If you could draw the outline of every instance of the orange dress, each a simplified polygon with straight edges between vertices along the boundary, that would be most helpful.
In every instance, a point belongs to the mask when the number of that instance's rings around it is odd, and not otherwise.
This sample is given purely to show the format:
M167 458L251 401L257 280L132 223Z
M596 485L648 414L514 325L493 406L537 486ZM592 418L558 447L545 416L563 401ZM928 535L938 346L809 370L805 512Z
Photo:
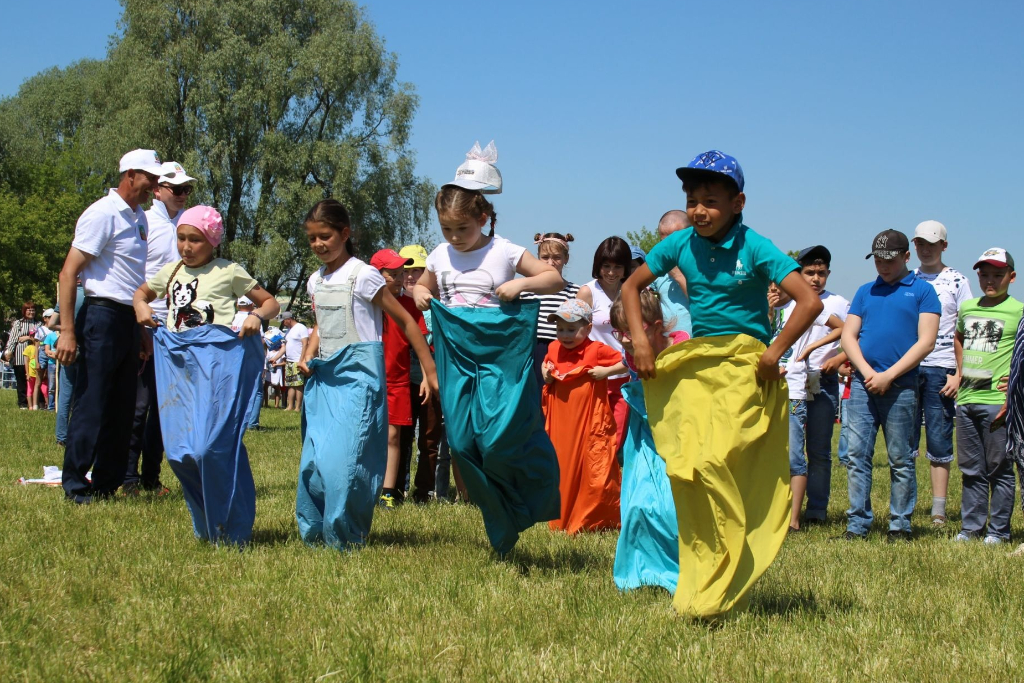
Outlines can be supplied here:
M620 352L605 344L587 339L575 349L567 350L557 340L550 344L545 360L554 364L555 381L544 386L543 397L546 430L557 452L560 474L561 517L549 523L551 528L573 534L583 530L619 529L620 525L620 505L621 475L616 459L616 427L609 401L607 380L594 381L587 372L596 366L611 366L622 361Z

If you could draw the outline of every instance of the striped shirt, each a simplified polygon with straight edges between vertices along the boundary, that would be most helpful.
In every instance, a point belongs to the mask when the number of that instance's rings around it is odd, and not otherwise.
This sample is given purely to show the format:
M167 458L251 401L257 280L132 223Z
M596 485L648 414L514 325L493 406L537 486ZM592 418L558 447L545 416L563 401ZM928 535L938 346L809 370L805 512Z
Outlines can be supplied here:
M538 342L550 343L556 339L556 324L548 321L548 316L556 312L561 303L571 298L576 298L579 290L579 285L567 282L567 286L558 293L541 295L531 293L525 294L520 298L531 300L540 300L537 334Z
M38 325L34 320L20 319L15 321L12 326L7 346L4 352L11 354L10 364L13 366L21 366L25 365L24 351L28 343L27 341L19 342L18 338L22 336L30 335L34 336Z

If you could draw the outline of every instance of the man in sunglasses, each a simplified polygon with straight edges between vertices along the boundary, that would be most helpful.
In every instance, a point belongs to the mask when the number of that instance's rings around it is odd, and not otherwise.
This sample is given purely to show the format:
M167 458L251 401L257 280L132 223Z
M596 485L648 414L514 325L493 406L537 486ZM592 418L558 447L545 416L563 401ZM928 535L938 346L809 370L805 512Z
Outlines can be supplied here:
M163 454L163 447L156 396L155 372L151 358L142 358L143 367L138 375L134 422L128 456L127 470L122 490L126 495L137 495L143 491L162 495L169 491L161 484L159 477ZM195 179L188 175L179 162L166 162L157 183L151 208L146 213L149 229L147 244L146 281L150 281L165 264L180 260L177 246L176 225L189 200ZM156 299L151 304L155 319L165 325L167 317L166 299ZM146 327L141 334L150 336L153 332ZM143 349L152 347L143 343Z

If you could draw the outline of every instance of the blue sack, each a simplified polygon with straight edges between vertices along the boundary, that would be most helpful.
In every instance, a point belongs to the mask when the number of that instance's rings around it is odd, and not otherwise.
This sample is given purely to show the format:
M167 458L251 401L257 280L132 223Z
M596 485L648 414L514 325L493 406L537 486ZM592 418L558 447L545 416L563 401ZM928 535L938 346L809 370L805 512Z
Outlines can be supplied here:
M162 435L169 465L181 483L197 537L214 542L245 543L250 540L255 516L255 488L246 450L242 439L266 359L260 336L239 337L226 326L206 325L184 332L173 333L162 327L156 329L154 335L154 358Z
M435 300L431 304L436 363L448 442L472 502L480 507L490 544L501 555L512 550L521 532L538 522L556 519L560 516L559 472L557 456L544 427L539 383L532 367L539 303L518 301L487 308L446 308Z
M388 432L386 386L383 344L379 342L361 342L347 345L325 360L314 359L308 363L312 373L305 386L302 423L303 442L296 501L296 516L301 536L308 545L322 542L339 549L364 542L369 534L374 510L382 488L387 461L387 438Z
M615 584L620 590L627 591L643 586L660 586L675 594L679 572L678 527L675 507L665 462L656 452L647 414L642 383L635 380L622 386L622 396L631 409L622 451L624 460L621 495L621 531L618 539L613 570Z

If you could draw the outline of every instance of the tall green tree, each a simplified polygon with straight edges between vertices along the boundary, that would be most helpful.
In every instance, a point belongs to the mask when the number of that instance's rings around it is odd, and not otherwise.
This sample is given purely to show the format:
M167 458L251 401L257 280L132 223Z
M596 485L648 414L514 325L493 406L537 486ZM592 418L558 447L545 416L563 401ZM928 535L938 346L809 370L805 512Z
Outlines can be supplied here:
M105 60L85 60L67 68L44 71L26 82L15 97L0 101L0 253L0 305L6 309L33 292L49 291L70 242L77 214L117 182L117 160L127 149L155 148L163 158L179 160L199 181L195 201L215 205L225 217L224 255L243 263L272 293L297 295L317 262L307 247L301 218L317 200L335 196L351 210L358 253L367 256L382 245L397 246L425 238L434 186L417 175L408 136L418 100L412 86L397 80L397 61L357 4L343 0L122 0L123 15ZM33 217L50 202L59 205L46 222Z
M658 243L659 237L657 233L649 229L642 225L638 231L627 231L627 240L631 246L638 246L647 253Z
M309 252L300 220L315 201L332 196L342 201L353 215L357 248L366 255L385 243L397 244L418 238L428 225L432 184L416 176L409 142L410 128L417 101L411 85L397 81L397 61L356 4L344 0L123 0L122 37L110 54L111 79L128 83L115 107L123 131L133 122L146 122L145 133L165 156L179 160L202 181L202 197L223 211L228 256L245 264L275 292L289 282L296 290L317 263Z

